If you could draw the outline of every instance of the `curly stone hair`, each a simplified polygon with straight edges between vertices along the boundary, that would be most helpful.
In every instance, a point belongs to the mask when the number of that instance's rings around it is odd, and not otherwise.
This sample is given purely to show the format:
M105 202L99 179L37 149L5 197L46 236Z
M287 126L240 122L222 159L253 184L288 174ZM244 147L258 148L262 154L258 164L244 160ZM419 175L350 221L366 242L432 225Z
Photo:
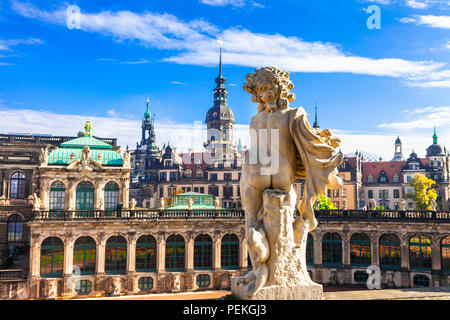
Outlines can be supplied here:
M288 104L295 100L295 94L290 92L294 87L293 83L289 80L289 73L274 67L257 68L254 73L246 75L246 82L243 87L246 92L252 94L252 102L258 103L258 112L265 110L268 104L276 104L281 109L285 109L290 105Z

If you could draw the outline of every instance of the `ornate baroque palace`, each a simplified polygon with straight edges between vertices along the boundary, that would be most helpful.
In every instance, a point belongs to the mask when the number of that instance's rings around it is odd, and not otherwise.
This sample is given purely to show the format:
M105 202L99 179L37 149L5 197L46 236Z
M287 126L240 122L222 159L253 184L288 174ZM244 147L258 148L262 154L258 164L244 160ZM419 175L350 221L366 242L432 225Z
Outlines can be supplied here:
M0 135L0 299L53 299L128 295L230 288L230 278L243 275L252 268L248 255L239 185L245 148L233 141L234 115L228 104L221 62L214 92L214 105L206 112L207 136L204 152L179 153L167 144L161 150L156 143L155 121L150 112L149 101L142 122L142 137L135 150L120 152L115 139L94 137L90 121L86 122L84 132L75 137ZM373 264L381 268L381 288L398 288L450 286L449 154L439 143L436 131L425 158L419 158L414 152L404 160L400 138L395 141L395 155L392 161L369 161L361 151L347 156L338 171L345 185L328 194L337 209L315 211L319 226L308 235L306 256L308 268L313 281L329 286L365 286L367 278L366 268ZM437 207L435 211L417 211L412 201L402 208L401 199L413 190L408 181L417 171L435 180L438 192ZM301 198L303 185L299 179L296 190ZM384 210L375 210L373 203L384 206ZM317 113L313 127L319 127Z

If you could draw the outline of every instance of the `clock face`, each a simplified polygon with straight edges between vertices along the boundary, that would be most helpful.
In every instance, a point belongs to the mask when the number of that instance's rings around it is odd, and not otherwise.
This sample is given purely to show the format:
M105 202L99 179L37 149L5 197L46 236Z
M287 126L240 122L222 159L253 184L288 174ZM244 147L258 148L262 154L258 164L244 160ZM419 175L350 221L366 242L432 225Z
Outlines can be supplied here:
M217 117L218 113L217 115L217 112L214 112L213 115L215 117Z

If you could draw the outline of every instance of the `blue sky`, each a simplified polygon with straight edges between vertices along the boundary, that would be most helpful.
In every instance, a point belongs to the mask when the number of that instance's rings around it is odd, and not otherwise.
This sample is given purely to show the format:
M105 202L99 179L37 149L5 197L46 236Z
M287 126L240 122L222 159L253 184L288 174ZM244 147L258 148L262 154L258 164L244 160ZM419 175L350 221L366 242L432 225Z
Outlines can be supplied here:
M393 143L398 133L403 140L405 153L409 154L413 148L421 156L430 143L434 124L442 143L450 144L450 0L338 0L230 0L78 1L74 2L50 1L0 0L0 132L34 132L71 135L82 129L85 118L92 117L94 134L118 137L120 144L133 146L140 135L139 122L145 109L146 97L150 97L151 111L156 114L158 143L169 141L184 151L188 147L201 148L201 141L187 137L195 121L203 121L207 110L212 106L212 92L218 71L218 36L223 40L224 71L229 91L229 105L234 111L237 124L236 135L246 141L247 125L256 108L242 88L246 74L261 66L274 65L290 71L296 97L291 107L303 106L311 115L317 100L320 125L334 130L343 140L343 151L366 150L388 158L393 155ZM381 11L381 29L368 29L366 22L370 15L364 10L371 5L377 5ZM80 9L80 29L67 28L67 7L75 3Z

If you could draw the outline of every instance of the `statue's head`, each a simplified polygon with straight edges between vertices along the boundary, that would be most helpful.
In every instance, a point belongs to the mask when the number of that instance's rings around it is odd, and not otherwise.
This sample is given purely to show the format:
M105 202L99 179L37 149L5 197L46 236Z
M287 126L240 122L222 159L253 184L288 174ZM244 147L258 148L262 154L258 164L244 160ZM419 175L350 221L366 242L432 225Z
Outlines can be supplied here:
M254 73L246 75L246 82L243 87L246 92L252 94L252 101L258 104L258 113L266 110L269 112L273 112L279 109L284 109L288 107L290 103L295 100L295 94L290 92L294 87L293 83L289 80L289 73L274 67L257 68Z

